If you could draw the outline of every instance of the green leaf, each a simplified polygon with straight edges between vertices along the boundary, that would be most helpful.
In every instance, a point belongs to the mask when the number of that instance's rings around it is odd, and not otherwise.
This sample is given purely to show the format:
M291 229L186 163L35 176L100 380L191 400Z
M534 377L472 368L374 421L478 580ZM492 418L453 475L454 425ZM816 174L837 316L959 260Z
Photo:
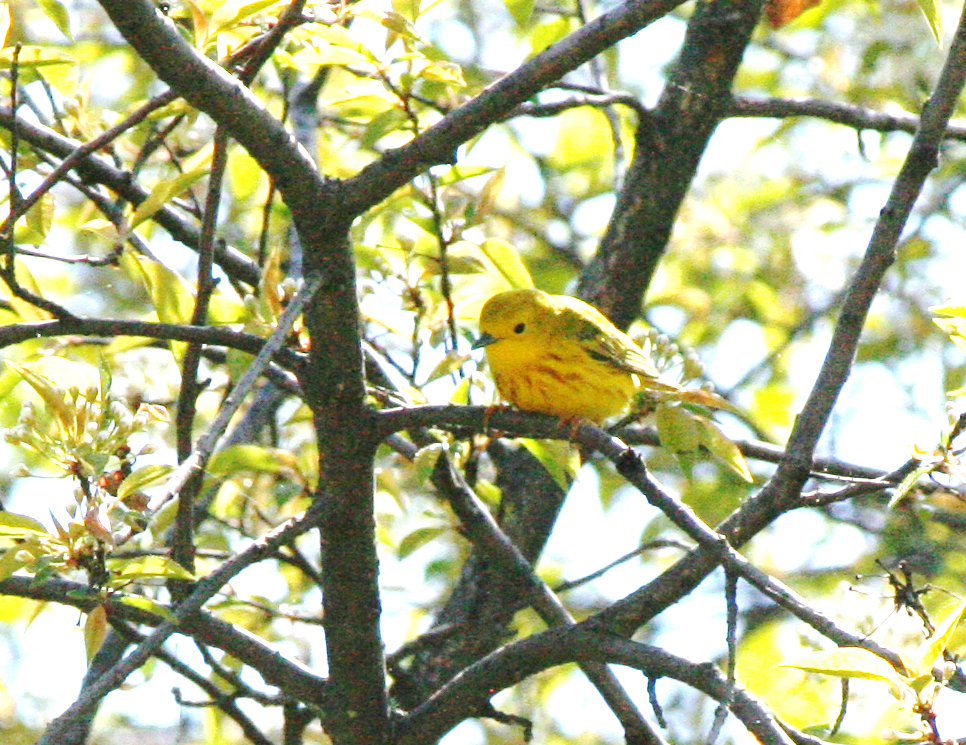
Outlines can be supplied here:
M561 440L538 440L521 437L518 441L542 464L561 490L568 491L575 478L580 466L580 458L578 449L571 443Z
M440 361L429 374L426 381L428 383L456 372L461 368L464 363L471 359L471 355L467 354L460 354L455 350L451 350Z
M226 448L216 453L211 459L207 467L208 473L221 477L234 475L242 471L250 471L274 474L286 473L290 474L298 470L297 460L291 452L281 449L248 444L238 444Z
M951 638L966 611L966 600L962 600L937 626L931 637L927 639L917 661L917 672L922 675L928 674L947 648Z
M793 662L783 663L779 666L798 669L809 672L845 678L857 678L882 681L900 687L906 687L906 682L901 679L890 664L870 651L856 647L842 647L829 652L815 652Z
M655 422L658 432L661 446L676 454L696 452L702 443L702 428L696 417L679 406L659 406L655 413Z
M118 598L120 602L140 610L151 613L167 620L173 620L174 616L170 609L145 596L131 595L123 595Z
M397 551L399 560L404 559L423 546L429 543L440 535L445 533L449 530L448 526L431 527L419 528L406 535L400 542Z
M31 561L25 561L21 558L22 554L22 550L19 546L15 546L7 550L0 556L0 581L4 580L16 572L28 565ZM4 535L1 531L0 535Z
M513 289L526 289L533 288L534 284L529 272L523 263L515 247L505 240L498 238L488 238L480 244L480 248L485 255L494 265L501 275Z
M209 172L209 166L206 162L172 179L160 181L152 190L148 197L137 206L130 219L129 226L132 230L138 225L152 216L172 199L180 195Z
M106 636L108 629L107 616L105 607L99 604L88 613L84 629L85 646L88 664L89 664L101 647Z
M19 537L24 537L31 534L38 535L47 535L48 531L41 523L30 517L9 512L3 511L0 514L0 536Z
M209 39L213 38L220 32L235 26L245 19L279 2L279 0L228 0L217 7L209 20Z
M22 219L17 222L14 233L14 242L18 244L40 245L44 243L52 225L54 210L54 202L53 195L48 192L41 197L27 212Z
M190 580L196 579L193 575L176 562L165 556L151 555L129 559L108 559L106 563L108 568L117 579L124 580L131 580L141 578L164 578Z
M70 25L68 12L62 3L57 0L38 0L38 3L44 13L56 26L61 33L70 40L73 41Z
M725 436L711 420L699 417L695 418L701 428L701 444L705 447L715 456L747 482L752 483L753 479L745 460L737 445Z
M53 65L74 64L75 62L72 58L61 52L38 46L26 45L21 47L17 65L25 69L45 67ZM12 62L13 47L0 51L0 69L10 68Z
M919 7L925 16L928 23L938 44L942 44L943 30L943 18L942 16L943 6L940 0L918 0Z
M535 2L534 0L504 0L504 5L518 27L522 28L530 19L533 13Z
M170 466L157 464L140 467L127 476L118 487L117 497L122 500L133 493L153 485L160 484L174 469Z

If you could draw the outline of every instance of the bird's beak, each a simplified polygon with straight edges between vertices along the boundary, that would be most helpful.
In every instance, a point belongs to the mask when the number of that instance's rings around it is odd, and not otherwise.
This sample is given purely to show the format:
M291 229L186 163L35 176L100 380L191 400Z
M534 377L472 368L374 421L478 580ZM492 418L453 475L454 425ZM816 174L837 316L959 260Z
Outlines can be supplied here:
M476 350L485 347L498 341L499 339L488 333L484 332L480 336L472 345L471 349Z

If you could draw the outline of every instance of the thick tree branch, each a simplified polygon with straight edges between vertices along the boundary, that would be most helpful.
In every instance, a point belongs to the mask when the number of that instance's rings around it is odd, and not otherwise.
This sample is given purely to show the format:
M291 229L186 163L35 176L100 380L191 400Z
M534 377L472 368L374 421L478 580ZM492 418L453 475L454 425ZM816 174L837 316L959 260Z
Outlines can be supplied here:
M432 127L404 146L390 151L346 182L346 208L358 214L378 203L430 166L453 162L457 148L491 125L504 119L520 104L623 39L636 33L680 5L682 0L629 0L618 5L528 60L512 72L491 85L471 100L453 111Z
M437 462L433 480L437 488L450 504L468 536L486 560L511 579L519 582L526 599L549 626L574 625L576 621L552 590L542 581L526 558L500 528L496 521L453 465L447 454L442 454ZM593 663L584 663L581 668L622 724L627 742L633 745L660 745L663 741L641 714L614 674L606 666Z
M640 303L666 247L679 208L694 177L699 162L716 127L728 108L733 80L760 14L762 0L718 0L699 4L690 21L681 54L674 67L653 115L642 117L638 123L634 157L598 252L580 278L577 295L598 306L617 326L625 328L640 315Z
M399 724L398 745L424 745L435 742L453 727L488 701L495 690L501 690L549 667L570 662L592 662L618 664L642 671L649 678L672 678L683 682L715 700L729 702L730 710L759 741L771 745L791 745L791 741L766 708L748 693L729 684L726 677L711 663L698 664L670 654L660 649L596 631L582 625L553 629L507 645L470 667Z

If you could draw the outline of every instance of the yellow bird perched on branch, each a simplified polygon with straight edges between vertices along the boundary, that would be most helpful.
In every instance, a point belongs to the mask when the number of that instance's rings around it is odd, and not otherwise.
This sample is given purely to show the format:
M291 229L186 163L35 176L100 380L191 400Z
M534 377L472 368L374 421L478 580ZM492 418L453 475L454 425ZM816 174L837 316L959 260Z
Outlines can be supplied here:
M680 386L660 381L658 370L641 348L594 307L576 298L551 294L535 289L519 289L498 293L485 302L480 313L480 336L472 348L484 348L499 393L506 400L521 409L546 413L564 418L582 417L598 423L625 410L640 387L671 392L684 392Z

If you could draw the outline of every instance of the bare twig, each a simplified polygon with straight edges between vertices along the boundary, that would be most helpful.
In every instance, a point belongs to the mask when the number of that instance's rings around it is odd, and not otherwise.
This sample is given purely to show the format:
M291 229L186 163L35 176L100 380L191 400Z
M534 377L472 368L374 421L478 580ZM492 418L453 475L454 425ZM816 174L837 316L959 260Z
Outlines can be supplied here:
M191 454L171 477L163 493L149 507L155 511L177 494L192 475L202 469L214 450L215 446L227 427L229 422L268 364L274 354L284 345L292 324L322 285L322 278L318 275L311 275L301 290L290 303L279 320L275 331L262 347L252 364L247 368L222 406L216 418L207 431L198 441Z

